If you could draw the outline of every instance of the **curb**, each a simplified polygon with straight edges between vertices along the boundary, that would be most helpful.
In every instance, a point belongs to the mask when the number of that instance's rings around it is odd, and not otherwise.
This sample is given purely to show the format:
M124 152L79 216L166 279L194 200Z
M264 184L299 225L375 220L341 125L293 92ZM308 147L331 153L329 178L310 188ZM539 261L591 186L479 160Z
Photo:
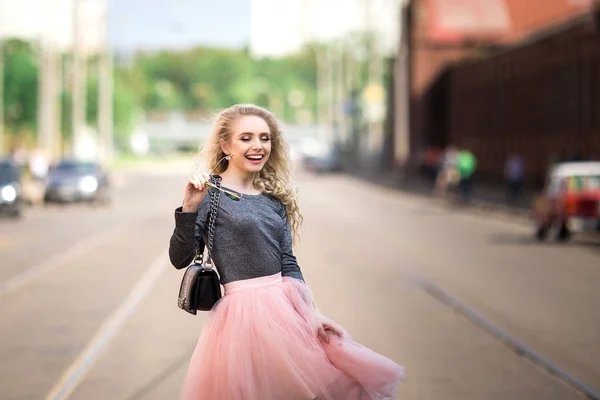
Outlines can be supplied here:
M429 200L435 205L443 207L450 207L462 211L478 215L492 216L507 221L530 225L532 220L530 209L513 207L480 199L474 197L468 204L461 204L453 202L450 200L437 197L431 194L424 184L413 180L406 181L402 183L390 176L375 176L367 174L342 172L346 175L363 180L383 187Z
M531 224L532 220L531 212L527 210L514 208L480 200L474 200L470 206L468 205L465 207L470 207L472 212L479 214L485 214L490 215L491 213L494 217L498 217L513 222L517 222L525 224Z

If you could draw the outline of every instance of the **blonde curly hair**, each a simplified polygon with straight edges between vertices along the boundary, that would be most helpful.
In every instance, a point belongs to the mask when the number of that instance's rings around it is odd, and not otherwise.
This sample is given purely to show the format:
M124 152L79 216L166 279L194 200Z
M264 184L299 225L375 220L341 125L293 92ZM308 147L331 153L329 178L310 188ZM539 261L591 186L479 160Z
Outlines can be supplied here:
M287 216L292 232L295 244L299 236L299 231L303 218L299 208L297 190L292 181L292 174L289 153L289 146L282 134L282 127L274 115L266 109L252 104L236 104L218 113L209 136L199 155L203 160L206 168L212 168L226 155L221 146L221 141L229 141L232 134L231 126L234 121L243 116L256 116L262 118L269 127L271 135L271 151L269 159L260 172L256 175L253 184L256 189L277 199L285 206ZM213 174L221 174L228 168L228 161L224 160L214 169Z

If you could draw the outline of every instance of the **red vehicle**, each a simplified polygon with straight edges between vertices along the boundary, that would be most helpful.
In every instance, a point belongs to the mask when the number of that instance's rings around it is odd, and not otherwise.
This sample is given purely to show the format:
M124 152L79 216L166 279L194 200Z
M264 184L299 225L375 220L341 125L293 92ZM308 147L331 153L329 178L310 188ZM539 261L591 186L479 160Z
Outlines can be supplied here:
M536 225L536 238L543 241L550 232L556 232L556 239L562 241L568 240L573 233L588 232L600 232L600 162L572 162L558 164L551 169L544 193L537 197L533 206L533 214Z

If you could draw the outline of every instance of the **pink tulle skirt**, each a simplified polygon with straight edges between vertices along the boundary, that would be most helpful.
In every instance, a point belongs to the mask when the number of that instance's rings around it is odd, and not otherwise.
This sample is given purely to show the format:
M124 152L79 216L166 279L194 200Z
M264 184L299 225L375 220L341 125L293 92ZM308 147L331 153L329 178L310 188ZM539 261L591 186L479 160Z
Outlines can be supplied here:
M225 294L210 314L192 357L182 390L181 400L314 400L353 400L396 399L397 386L404 377L404 369L389 359L353 341L345 331L323 316L315 309L311 292L302 281L277 275L232 282L225 285ZM317 337L317 329L324 320L345 332L341 338L330 333L331 343L326 343Z

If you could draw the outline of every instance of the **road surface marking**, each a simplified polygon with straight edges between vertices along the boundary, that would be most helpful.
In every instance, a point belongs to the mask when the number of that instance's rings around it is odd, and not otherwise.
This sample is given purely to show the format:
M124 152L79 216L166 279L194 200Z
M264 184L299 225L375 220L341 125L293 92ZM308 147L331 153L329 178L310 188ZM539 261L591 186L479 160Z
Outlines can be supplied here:
M84 378L100 355L102 350L109 344L133 312L138 303L142 300L155 283L160 275L165 271L167 266L169 265L167 252L165 249L160 255L151 265L150 267L133 288L127 297L115 311L105 319L100 328L85 348L81 351L76 359L65 371L59 380L46 396L45 400L61 400L68 399L75 389Z
M595 400L600 400L600 393L594 391L594 389L586 385L570 375L559 367L543 357L505 332L495 326L489 321L446 291L429 280L415 273L410 273L411 280L431 295L440 301L463 315L473 323L490 334L495 338L513 349L517 354L522 356L539 366L565 383L589 398Z
M40 262L40 263L29 268L17 275L0 284L0 297L23 286L44 274L78 256L83 255L91 249L115 237L115 236L131 226L131 224L124 224L112 229L107 230L87 238L77 243L68 250L61 252L55 256Z

